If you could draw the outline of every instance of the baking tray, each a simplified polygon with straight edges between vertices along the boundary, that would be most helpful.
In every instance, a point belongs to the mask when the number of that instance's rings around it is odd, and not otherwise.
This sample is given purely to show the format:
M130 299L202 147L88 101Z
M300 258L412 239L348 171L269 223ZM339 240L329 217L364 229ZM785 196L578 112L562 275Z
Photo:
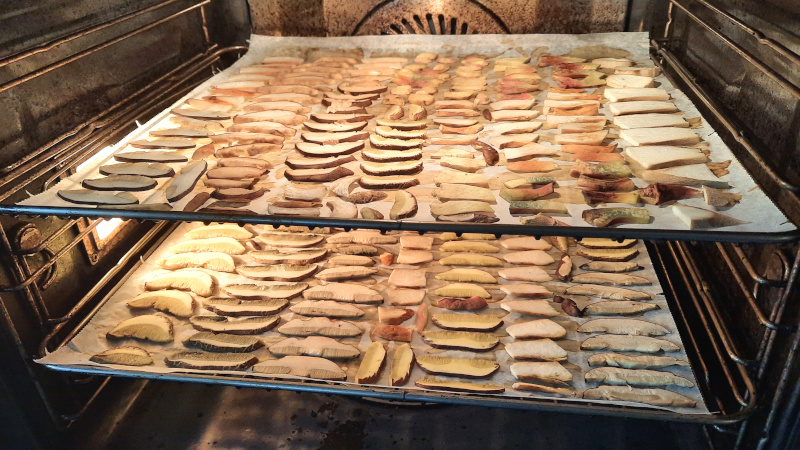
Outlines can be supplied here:
M186 223L174 230L140 266L115 287L81 325L72 339L37 361L54 370L95 374L298 390L346 394L395 400L479 404L522 409L563 408L586 412L586 407L597 408L600 413L617 414L621 413L644 417L655 413L676 420L720 420L706 408L693 371L688 367L674 367L666 370L694 381L695 388L669 388L695 400L698 406L691 408L657 408L629 402L590 401L577 398L561 398L542 394L513 391L510 386L515 381L508 368L513 361L501 346L488 353L436 350L424 343L416 331L411 344L416 354L426 353L465 357L493 356L501 365L500 371L484 381L505 386L507 392L497 395L457 394L419 389L412 384L425 374L418 366L414 368L409 382L404 387L388 387L389 365L395 344L383 341L388 351L386 365L378 382L370 385L360 385L349 382L330 382L292 377L279 377L246 371L206 371L168 368L162 360L166 355L187 349L180 342L195 332L187 320L169 316L175 327L175 341L166 345L128 340L112 342L105 339L105 333L122 320L147 312L132 313L125 302L143 291L143 283L156 273L165 271L154 264L156 260L171 254L168 248L184 240L186 231L201 225ZM652 281L653 285L632 287L650 294L660 309L648 312L639 318L663 325L671 331L665 338L682 346L681 338L646 248L641 241L636 244L639 253L634 260L644 269L634 273ZM567 329L567 336L559 341L568 352L568 359L563 363L573 375L572 388L581 391L587 387L582 375L589 369L587 358L592 352L579 350L579 343L590 335L577 332L577 327L588 319L567 316L564 312L552 319ZM152 353L155 365L143 367L129 367L97 364L88 360L94 354L117 345L137 345ZM431 313L447 312L432 306L433 290L449 283L435 279L432 275L449 269L436 262L443 252L437 251L441 243L437 238L433 251L434 261L423 265L428 271L428 293L424 301ZM353 322L366 329L361 337L341 340L358 347L363 353L371 342L369 327L376 322L376 306L361 305L367 315ZM387 278L392 269L415 267L395 264L390 268L376 264L379 271L374 277L373 289L383 293L389 288ZM513 313L504 316L504 326L492 333L501 337L501 345L513 341L504 331L508 325L536 318ZM496 302L504 296L497 286L483 285L493 296L494 303L482 314L506 314ZM221 285L234 282L259 283L240 276L209 271ZM268 346L286 337L273 330L259 336ZM550 282L538 283L557 293L573 283L563 283L555 280ZM576 267L572 273L582 272L577 267L588 260L574 255L578 247L573 244L569 249ZM343 365L351 382L361 358ZM600 299L570 295L582 307ZM261 360L274 358L265 347L252 353ZM379 245L382 250L398 253L399 244ZM293 313L286 309L280 313L282 324L291 319ZM557 260L562 253L554 247L547 252ZM247 255L235 257L237 265L250 260ZM684 349L669 355L688 359ZM403 326L414 326L415 316L405 322ZM249 226L254 232L275 231ZM553 264L544 268L552 274L556 268ZM515 283L497 277L501 285ZM481 268L495 275L497 268ZM424 330L437 329L430 321ZM494 256L502 256L510 251L503 249ZM198 306L196 314L209 314ZM326 244L333 252L335 244ZM303 299L291 299L292 305ZM487 241L499 247L498 241ZM405 233L391 233L398 237ZM552 303L559 312L559 305Z
M55 195L56 191L76 187L83 178L96 176L98 167L108 161L113 153L124 148L129 141L144 137L151 128L175 127L167 122L171 107L142 126L116 145L103 150L81 166L79 172L46 191L13 205L0 205L0 213L15 214L93 217L115 217L158 220L215 221L278 225L325 226L390 230L478 232L503 234L556 235L583 237L645 238L649 239L768 243L792 241L800 237L798 230L756 184L705 120L695 130L709 145L712 161L731 160L730 173L724 179L745 196L740 204L722 212L749 223L711 230L690 230L673 216L668 207L646 206L656 220L650 225L627 224L606 228L592 228L579 217L587 205L567 204L571 216L554 216L572 227L536 227L519 225L519 219L508 214L507 203L499 198L495 210L500 222L493 224L481 224L437 222L430 216L425 195L433 186L424 184L413 189L423 193L419 212L414 218L397 221L371 221L355 219L338 219L323 217L281 217L264 215L269 195L250 203L257 215L229 213L222 214L179 211L192 195L173 205L174 211L120 210L78 206L62 200ZM412 57L420 51L435 51L445 55L461 56L471 53L511 56L547 53L560 54L591 46L608 47L625 50L638 65L651 65L648 58L647 33L608 33L595 35L411 36L336 38L284 38L252 36L250 51L238 62L188 94L186 98L203 96L211 85L221 82L241 67L258 62L266 55L305 55L310 52L359 48L363 50L365 57L374 54L401 54ZM677 106L688 118L700 116L697 110L683 93L675 89L662 74L657 79L659 85L669 91ZM270 173L269 184L273 199L278 197L281 186L289 182L274 178L280 167ZM140 195L142 203L163 202L163 191L157 190ZM498 179L504 176L504 167L496 166L483 169L487 177ZM424 175L442 169L426 159ZM703 206L702 198L681 201L691 206ZM385 106L376 104L369 111L379 117ZM288 145L277 157L283 157L292 152L292 145ZM537 101L539 106L546 92L538 92ZM560 180L560 185L568 186L575 181ZM611 117L605 106L600 111ZM626 146L624 140L618 139L621 148ZM437 146L428 146L425 150L435 150ZM485 127L490 133L491 123ZM386 201L385 210L392 203ZM181 105L185 98L175 103Z

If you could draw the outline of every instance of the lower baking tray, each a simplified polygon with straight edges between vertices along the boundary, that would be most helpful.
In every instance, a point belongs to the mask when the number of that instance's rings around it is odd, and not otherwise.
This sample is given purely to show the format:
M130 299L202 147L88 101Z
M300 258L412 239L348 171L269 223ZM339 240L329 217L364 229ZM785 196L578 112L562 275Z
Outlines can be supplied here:
M94 374L335 393L402 401L417 401L478 404L527 409L565 408L600 413L646 416L657 415L676 420L715 420L703 401L694 372L688 367L673 367L665 370L691 380L695 386L691 388L668 388L696 401L698 406L691 408L656 408L634 403L580 399L581 391L597 386L585 382L583 375L590 369L587 359L592 352L580 350L580 342L591 336L576 329L589 319L567 316L556 303L550 303L561 313L552 319L567 330L566 336L557 342L569 353L563 364L574 377L568 386L578 394L574 397L557 397L546 394L512 390L511 385L516 381L508 368L514 361L503 349L503 345L514 341L505 331L510 324L538 318L514 313L507 314L500 306L504 293L497 288L510 282L497 276L498 268L482 268L499 279L499 285L482 285L493 295L489 307L480 313L504 315L504 325L493 333L500 338L500 344L492 351L479 354L461 351L441 351L428 346L415 330L411 344L415 354L440 354L445 356L490 358L500 362L500 370L490 378L478 381L505 386L504 394L482 395L423 390L413 384L426 375L418 366L414 367L409 382L403 387L389 387L389 367L396 343L380 340L389 352L379 380L369 386L352 383L361 358L341 364L348 374L347 382L320 381L297 377L268 375L247 371L212 371L168 368L163 359L173 353L187 350L181 343L195 332L188 320L170 317L174 325L174 341L165 345L130 339L113 342L106 339L106 333L121 321L150 311L134 312L126 306L127 301L144 291L144 282L163 270L155 262L171 254L170 247L186 239L186 232L202 225L193 223L179 225L143 263L115 288L83 323L74 338L37 361L54 370ZM634 244L639 253L633 261L644 269L634 273L652 281L653 285L632 287L649 294L660 308L636 317L665 326L670 332L665 338L681 346L681 350L669 354L687 360L678 330L647 250L641 241ZM134 345L146 349L153 356L154 364L142 367L97 364L88 360L92 355L118 345ZM432 292L447 283L433 276L451 268L440 265L436 260L450 253L438 251L442 242L436 234L432 262L419 266L427 270L427 293L424 302L432 314L447 312L434 306L438 297ZM359 305L367 313L355 323L365 331L360 337L341 340L356 346L363 353L372 341L369 330L377 322L377 305ZM396 264L389 267L376 263L378 273L367 279L372 288L384 294L389 287L387 279L393 269L415 267ZM267 347L285 338L276 328L258 336L267 346L252 353L262 361L274 359ZM216 279L217 287L233 283L260 283L235 274L207 271ZM574 275L583 271L577 268L588 260L574 254L580 248L572 241L569 250L575 264ZM540 283L557 294L572 284L555 281ZM483 242L499 247L501 251L492 255L502 259L510 251L502 247L497 239ZM600 299L571 295L581 308ZM381 250L397 254L400 244L378 245ZM282 324L298 316L286 309L280 313ZM255 234L276 231L258 226L247 226ZM247 254L234 257L238 266L252 259ZM556 260L560 258L561 252L554 247L547 252ZM552 275L555 271L555 263L543 268ZM416 316L402 324L414 328ZM321 282L311 277L303 281L313 285ZM333 255L338 245L325 244ZM436 326L429 322L424 331L436 330ZM194 314L209 314L199 306ZM302 297L290 300L292 304L302 301ZM327 262L319 262L323 269L329 266ZM389 233L398 237L409 234ZM408 306L415 311L419 306Z

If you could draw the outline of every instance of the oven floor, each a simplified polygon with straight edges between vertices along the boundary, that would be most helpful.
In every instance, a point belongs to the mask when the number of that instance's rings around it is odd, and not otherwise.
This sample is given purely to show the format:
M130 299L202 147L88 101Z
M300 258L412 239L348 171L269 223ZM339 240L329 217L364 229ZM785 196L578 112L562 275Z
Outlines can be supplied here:
M68 447L87 450L104 448L193 449L215 448L238 449L264 448L379 449L394 447L512 449L621 449L625 448L670 449L708 449L701 426L562 414L548 414L489 408L441 405L427 406L397 406L331 395L175 383L117 380L112 381L85 418L79 421L71 428Z

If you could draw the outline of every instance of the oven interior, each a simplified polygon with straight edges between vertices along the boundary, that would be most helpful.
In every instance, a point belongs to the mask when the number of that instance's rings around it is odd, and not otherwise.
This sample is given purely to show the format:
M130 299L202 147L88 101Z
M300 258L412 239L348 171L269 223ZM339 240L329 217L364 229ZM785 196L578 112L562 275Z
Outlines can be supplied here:
M0 368L0 414L4 418L3 439L17 447L61 445L132 446L308 446L334 448L376 445L467 445L482 442L503 448L529 445L532 434L559 449L615 441L631 447L663 432L663 447L786 448L797 442L800 364L796 360L800 314L796 288L800 254L795 238L782 244L758 245L741 242L647 242L693 363L702 369L704 396L716 413L711 421L658 422L644 414L572 410L556 403L544 413L472 406L380 403L332 395L68 375L49 371L31 361L47 350L46 344L66 338L115 284L124 278L173 229L174 223L131 220L4 216L0 218L0 301L3 364ZM694 102L766 192L794 223L800 223L798 171L800 124L800 6L791 1L773 0L756 5L735 0L583 0L565 5L560 1L411 1L269 0L154 0L133 3L116 0L101 3L43 1L26 8L15 3L0 5L0 105L0 203L12 202L49 187L246 52L249 33L290 36L342 36L368 34L585 33L619 31L649 31L652 59ZM483 420L504 433L486 433ZM589 426L572 424L590 416Z

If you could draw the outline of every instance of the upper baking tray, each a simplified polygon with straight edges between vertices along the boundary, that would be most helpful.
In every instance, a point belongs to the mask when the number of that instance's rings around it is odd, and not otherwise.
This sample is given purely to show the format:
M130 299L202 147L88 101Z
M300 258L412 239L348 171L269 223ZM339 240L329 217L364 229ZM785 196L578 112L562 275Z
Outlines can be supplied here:
M183 208L193 195L174 203L172 211L106 209L72 204L56 196L58 190L79 188L82 179L99 177L98 168L113 161L112 155L117 151L130 150L128 142L147 137L149 130L176 127L168 121L172 109L184 103L186 99L208 96L210 87L223 81L243 67L258 63L267 55L319 57L329 50L361 49L365 57L403 54L411 59L419 52L428 51L456 57L474 53L503 57L548 53L561 54L590 47L599 54L611 48L622 50L638 65L651 65L648 56L648 38L646 33L608 33L591 35L527 35L421 36L417 35L334 38L288 38L252 36L249 52L232 66L201 85L171 107L140 127L116 145L105 149L80 166L78 172L48 190L13 205L0 205L0 213L11 214L99 217L193 221L219 221L281 225L328 226L390 230L485 232L500 234L559 235L579 237L623 237L653 239L772 243L796 240L800 235L797 228L764 193L705 120L694 130L709 146L711 162L731 161L729 174L722 178L743 196L740 203L722 213L745 222L740 225L710 230L690 230L673 215L669 206L645 205L653 219L646 225L627 224L604 228L594 228L581 219L581 211L591 208L585 204L566 204L570 214L553 216L572 227L536 227L520 224L519 218L508 214L508 203L496 194L503 181L510 178L505 166L500 165L481 169L495 193L497 204L492 206L500 222L492 224L437 222L430 213L430 204L439 202L431 196L435 174L444 169L428 154L441 146L425 146L424 169L420 176L421 184L409 189L419 200L419 211L413 218L396 221L329 218L328 208L321 208L321 217L283 217L266 215L267 202L281 198L282 188L290 183L282 176L283 160L294 151L293 143L300 140L300 133L286 140L283 151L267 155L275 165L264 185L269 189L266 195L251 202L249 207L257 214L182 212ZM689 118L701 116L690 100L661 74L656 80L658 86L667 90L678 108ZM165 202L163 180L155 190L136 194L142 204ZM568 177L569 162L553 159L560 167L559 186L568 187L575 182ZM368 205L387 215L392 203L390 195L386 200ZM367 111L380 118L388 107L377 101ZM493 124L481 117L484 127L481 137L491 136ZM702 197L680 201L691 206L705 207ZM490 58L487 76L490 89L495 79ZM541 104L547 92L537 92L537 107ZM359 160L346 164L358 173ZM599 113L612 117L605 104ZM311 112L323 112L323 106L315 105ZM623 139L615 139L622 149L627 145ZM638 187L648 184L635 178ZM429 119L429 136L434 125ZM540 130L542 136L554 131ZM374 130L374 120L366 130ZM200 184L194 191L205 190ZM188 157L195 150L184 151ZM605 206L628 206L619 204L609 204Z

